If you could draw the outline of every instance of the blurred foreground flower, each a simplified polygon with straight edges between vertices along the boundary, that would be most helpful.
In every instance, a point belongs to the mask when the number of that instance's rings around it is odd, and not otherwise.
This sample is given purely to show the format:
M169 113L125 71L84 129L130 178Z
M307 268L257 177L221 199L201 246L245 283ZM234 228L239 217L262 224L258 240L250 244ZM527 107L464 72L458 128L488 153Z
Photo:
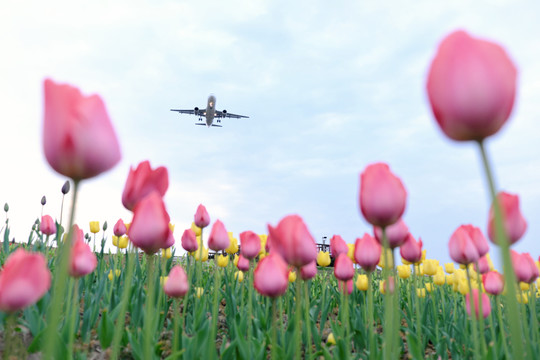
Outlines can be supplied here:
M470 301L471 293L474 301L474 306L475 314L478 319L479 315L479 294L478 289L474 289L466 295L466 309L468 314L471 315L471 306ZM491 311L491 305L490 301L488 297L484 292L481 295L483 318L487 318Z
M278 252L288 264L299 268L317 259L317 250L315 242L307 227L301 217L297 215L290 215L283 218L276 227L268 226L270 237L270 251Z
M89 246L89 245L84 242L83 232L76 224L74 227L74 235L73 244L71 250L70 262L69 271L70 275L74 277L81 277L89 274L94 271L97 266L97 260L96 256L92 251Z
M194 223L197 227L202 229L203 228L207 227L210 223L210 218L208 213L204 205L200 204L198 207L194 216Z
M135 170L131 166L129 171L122 195L122 202L125 208L132 211L134 210L136 204L148 195L155 191L162 197L165 195L169 185L168 173L167 168L162 166L157 168L154 170L152 169L149 161L141 161Z
M175 265L171 270L163 286L164 291L168 296L177 298L185 296L188 291L189 287L188 280L187 276L183 268L179 265Z
M286 292L288 285L288 277L289 277L287 265L286 263L278 253L272 252L259 262L254 272L254 277L253 284L256 290L262 295L274 298L280 296Z

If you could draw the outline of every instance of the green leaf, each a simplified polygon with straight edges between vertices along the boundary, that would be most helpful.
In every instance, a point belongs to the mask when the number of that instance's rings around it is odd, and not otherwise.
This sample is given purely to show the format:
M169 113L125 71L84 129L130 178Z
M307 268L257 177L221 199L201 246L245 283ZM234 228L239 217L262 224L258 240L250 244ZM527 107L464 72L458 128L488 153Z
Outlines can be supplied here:
M105 309L102 313L101 320L98 326L98 337L102 348L105 349L109 347L113 339L114 325L112 321L109 317Z

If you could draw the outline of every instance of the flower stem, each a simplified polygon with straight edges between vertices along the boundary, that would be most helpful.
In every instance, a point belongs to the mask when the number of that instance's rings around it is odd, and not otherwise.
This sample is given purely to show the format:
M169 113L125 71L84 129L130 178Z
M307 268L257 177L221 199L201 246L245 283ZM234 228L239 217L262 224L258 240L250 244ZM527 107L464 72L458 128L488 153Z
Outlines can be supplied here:
M368 325L369 347L369 359L372 360L376 359L376 348L374 332L374 326L373 321L374 323L373 296L372 273L372 271L367 271L368 282L368 286L367 309L368 313L367 320Z
M277 327L276 320L277 316L276 309L277 307L276 302L276 298L272 298L272 325L271 346L271 358L272 360L276 360L278 359L277 348Z
M78 287L79 283L79 279L75 278L74 281L72 297L71 302L71 311L69 325L69 333L68 350L67 354L69 359L73 359L73 350L74 340L76 332L75 325L77 317L79 310Z
M508 348L505 328L502 316L501 305L499 302L499 297L497 294L495 297L495 305L497 309L497 314L499 326L499 332L502 336L502 342L506 360L507 359L510 359L510 354Z
M413 265L413 272L414 284L415 290L412 295L414 298L415 305L416 309L416 320L417 322L416 327L418 340L418 344L423 353L424 353L424 349L422 339L422 329L421 325L422 321L422 315L420 305L420 299L417 295L416 289L418 289L418 278L417 269L418 265L414 264Z
M384 334L384 341L383 350L384 358L389 360L398 357L394 355L394 334L397 333L398 329L394 329L394 318L396 314L394 312L394 291L390 291L391 289L389 282L390 278L389 274L393 266L392 252L389 251L390 249L385 227L382 228L382 240L384 255L384 265L383 273L385 290L387 290L384 299L385 305Z
M215 259L215 265L216 269L215 274L213 305L212 312L212 322L211 335L211 339L215 344L217 336L218 318L219 295L221 284L221 269L217 263L217 253Z
M496 195L496 188L489 161L483 141L478 141L485 173L488 184L494 210L496 243L500 246L503 263L503 268L506 287L506 303L508 310L508 316L510 328L510 341L512 345L512 354L514 359L522 359L524 356L523 342L520 334L522 334L518 312L515 272L513 268L510 255L509 242L504 229L502 211Z
M472 288L469 268L467 265L466 270L469 289L468 295L469 297L469 302L471 322L472 333L474 348L474 358L477 359L480 357L479 350L477 327L476 323L477 315L475 303ZM481 294L478 294L479 298L478 301L481 302ZM477 314L480 316L483 314Z
M146 261L147 259L147 294L145 308L145 319L144 347L144 359L153 359L152 348L153 330L155 310L154 297L155 286L154 271L154 256L147 253Z
M304 280L304 288L305 310L305 320L306 328L307 342L306 340L307 345L307 349L308 359L312 359L312 346L311 325L311 321L309 312L310 308L310 304L308 290L308 282Z
M295 353L295 359L301 359L301 349L302 345L301 328L301 312L302 308L301 295L301 278L299 277L296 281L296 289L295 293L296 299L295 325L295 342L296 346ZM296 268L297 274L300 274L300 268Z
M249 260L249 269L248 274L250 286L248 286L248 307L247 328L247 332L248 352L248 357L252 357L251 337L252 329L252 324L253 302L252 298L253 296L253 265L251 260Z

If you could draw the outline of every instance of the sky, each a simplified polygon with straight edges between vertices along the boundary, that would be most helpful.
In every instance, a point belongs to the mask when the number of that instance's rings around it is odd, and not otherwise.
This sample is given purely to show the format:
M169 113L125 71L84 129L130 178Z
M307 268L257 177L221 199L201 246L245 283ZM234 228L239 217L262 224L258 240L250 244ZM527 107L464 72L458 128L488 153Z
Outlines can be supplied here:
M409 194L404 219L414 237L421 237L429 257L450 262L447 243L453 231L461 224L474 224L485 232L490 201L478 151L474 144L452 142L441 133L433 118L425 90L427 70L440 41L453 30L463 29L475 36L497 42L506 49L518 68L518 91L512 115L501 131L486 142L499 188L519 195L529 229L514 249L540 256L540 129L538 99L540 92L539 2L531 1L384 1L277 1L273 0L233 1L36 1L20 2L9 0L0 4L0 117L0 152L1 156L0 203L8 202L11 233L18 241L26 241L32 225L41 214L41 196L48 197L44 212L58 219L62 198L60 188L66 179L49 168L42 151L43 81L46 77L79 87L85 94L98 93L105 102L121 145L123 160L112 170L82 183L75 220L88 232L90 221L108 221L110 231L117 220L131 221L131 214L121 205L121 195L130 166L149 159L153 167L168 167L170 186L165 198L179 248L182 231L190 226L197 206L204 203L213 221L219 218L234 235L246 230L267 233L267 224L275 225L287 214L300 214L317 242L338 233L349 243L372 229L358 211L359 174L371 163L385 161L402 180ZM250 116L246 119L224 119L222 129L194 126L197 118L168 111L204 107L209 93L216 96L218 109Z

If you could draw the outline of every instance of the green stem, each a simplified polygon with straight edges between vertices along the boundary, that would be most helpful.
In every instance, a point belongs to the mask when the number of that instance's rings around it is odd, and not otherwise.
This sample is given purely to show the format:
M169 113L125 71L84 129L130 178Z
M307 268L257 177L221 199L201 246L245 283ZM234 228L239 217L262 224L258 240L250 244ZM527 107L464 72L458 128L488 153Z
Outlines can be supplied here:
M531 344L538 345L538 323L536 309L536 297L535 284L534 282L530 284L529 295L529 310L531 322L531 328L532 332L531 336ZM533 349L533 353L536 353L536 349Z
M483 313L482 289L482 282L481 277L479 272L476 272L477 276L478 293L479 299L478 303L479 313L480 314L478 318L479 320L479 332L481 343L481 349L482 351L481 354L483 358L487 352L487 348L485 338L485 331L484 333L485 327ZM478 262L476 262L475 265L477 270L479 270Z
M154 258L152 254L147 254L147 277L148 275L147 284L147 295L145 307L145 321L144 346L144 350L145 359L153 359L153 351L152 353L153 345L153 329L155 311L154 296L155 289L154 268Z
M368 289L367 306L368 312L367 321L368 325L369 347L369 360L376 360L376 348L374 332L374 323L373 325L374 319L373 291L372 278L372 271L367 271L368 283Z
M284 333L285 335L284 328L284 322L282 321L280 321L280 337L281 345L284 346L285 342ZM283 301L284 301L283 297L280 297L279 300L279 318L282 319L283 313Z
M304 285L305 313L305 322L306 328L307 342L306 340L307 345L307 349L308 359L312 359L312 342L313 344L311 333L311 321L309 312L310 308L310 304L308 290L308 281L304 281Z
M493 312L488 315L489 326L491 331L491 341L489 345L493 350L493 359L499 359L498 355L497 344L496 332L495 331L493 317ZM505 342L504 338L503 340L503 344Z
M342 317L342 326L344 326L344 332L345 352L346 358L350 358L349 357L351 353L350 351L349 330L349 318L348 291L347 282L343 280L342 284L341 299L342 309L341 313Z
M512 345L512 351L513 359L523 359L524 353L521 327L518 312L518 307L516 293L516 279L515 274L511 260L509 245L510 245L503 226L503 217L500 205L497 197L497 193L495 184L486 150L483 141L478 142L482 158L482 162L489 187L490 194L494 210L496 243L500 246L503 263L503 268L506 287L506 294L505 294L510 330L510 341Z
M431 286L431 292L429 295L431 300L432 306L432 310L434 319L435 327L435 331L436 345L440 344L439 331L438 316L437 307L435 303L435 288L431 277L429 277L429 281Z
M326 319L321 318L324 311L323 307L326 305L326 298L327 278L327 273L326 268L323 268L323 275L321 284L322 288L321 305L320 307L321 311L321 316L320 323L321 325L326 323ZM324 330L324 326L320 326L319 331L319 337L322 338L323 330Z
M389 280L390 276L389 275L393 268L393 261L392 256L393 252L387 251L390 249L388 240L386 234L386 228L382 227L382 240L384 255L383 253L385 266L383 270L384 286L388 289L384 298L385 305L384 334L384 345L383 350L384 358L390 360L397 357L393 355L395 351L394 346L394 338L398 331L395 327L395 305L394 297L395 295L395 291L390 291Z
M473 291L471 283L469 267L467 265L466 270L469 289L468 295L469 297L469 302L471 322L470 322L472 330L473 341L474 347L474 358L477 359L480 357L479 351L478 337L476 321L477 319L476 312L476 308L474 300ZM481 294L477 294L480 296L478 300L480 303L481 299ZM483 316L480 313L479 316Z
M44 346L43 353L43 359L47 360L55 358L54 353L57 348L58 328L60 321L61 311L64 307L63 302L65 298L66 286L68 274L68 268L72 242L73 232L73 226L75 215L76 204L79 187L79 181L74 179L74 186L68 232L65 243L58 237L57 246L58 255L53 280L53 291L52 298L48 312L47 320L47 327L43 341Z
M504 324L502 314L501 306L499 302L499 297L497 294L495 297L495 306L497 309L497 314L499 326L499 333L501 334L502 338L503 349L505 354L505 359L511 359L507 343L506 333Z
M217 330L218 324L217 320L218 316L219 292L221 285L221 269L217 263L217 254L216 252L215 261L216 272L214 283L214 295L213 299L212 318L211 339L214 344L217 337Z
M416 319L417 323L416 326L418 341L418 343L421 349L422 355L424 352L424 348L422 340L422 329L421 325L422 321L422 316L420 304L420 297L417 296L418 283L417 265L413 263L413 272L414 284L415 290L412 295L413 296L415 300L416 314Z
M277 327L276 320L277 316L276 309L277 308L276 303L276 298L272 298L272 325L271 346L271 358L272 360L276 360L278 359L277 348L278 343L277 342Z
M250 286L248 288L248 306L247 329L248 354L249 357L252 357L252 349L251 345L252 341L251 342L252 325L253 303L252 296L253 298L253 265L251 260L249 260L249 267L248 274Z
M79 279L73 279L74 283L73 288L71 304L71 310L69 328L69 333L68 350L67 354L69 359L73 359L73 350L74 340L76 333L75 324L78 317L77 315L79 311L78 288L79 283Z
M4 326L4 350L3 359L6 360L10 359L12 355L13 356L17 355L15 351L17 347L15 341L16 343L16 336L14 336L14 332L17 320L17 313L9 313L6 318Z
M301 359L301 349L302 345L301 330L301 312L302 308L301 295L301 278L299 275L296 281L296 289L295 293L296 299L295 325L295 342L296 346L295 353L295 359ZM300 268L296 268L296 274L300 274Z

